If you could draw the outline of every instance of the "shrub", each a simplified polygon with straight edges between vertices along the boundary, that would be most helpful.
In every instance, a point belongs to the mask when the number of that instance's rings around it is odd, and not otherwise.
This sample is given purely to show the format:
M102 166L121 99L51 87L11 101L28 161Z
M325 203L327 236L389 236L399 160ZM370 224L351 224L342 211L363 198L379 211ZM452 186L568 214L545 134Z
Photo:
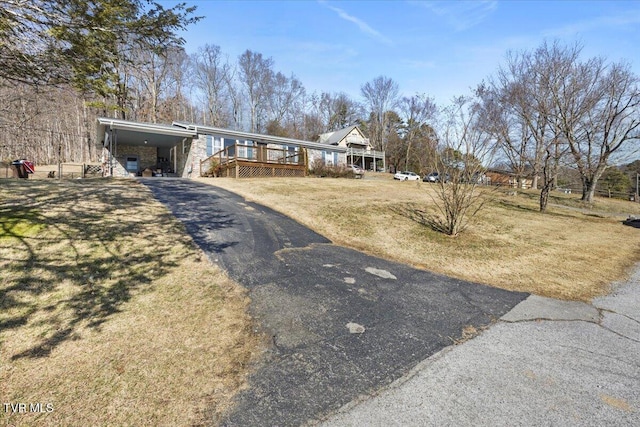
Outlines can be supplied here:
M355 175L352 169L344 165L326 165L324 161L320 159L315 159L312 163L309 173L317 177L347 178L355 178Z

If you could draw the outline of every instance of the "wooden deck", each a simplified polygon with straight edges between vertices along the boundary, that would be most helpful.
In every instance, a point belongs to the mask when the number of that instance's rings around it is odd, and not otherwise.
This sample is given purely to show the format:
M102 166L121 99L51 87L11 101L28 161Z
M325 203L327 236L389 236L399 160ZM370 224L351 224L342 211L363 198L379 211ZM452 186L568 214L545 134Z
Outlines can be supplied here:
M305 177L307 172L307 157L306 150L302 149L296 151L278 148L271 148L264 145L252 145L236 143L221 150L200 162L200 176L231 177L239 178L262 177Z

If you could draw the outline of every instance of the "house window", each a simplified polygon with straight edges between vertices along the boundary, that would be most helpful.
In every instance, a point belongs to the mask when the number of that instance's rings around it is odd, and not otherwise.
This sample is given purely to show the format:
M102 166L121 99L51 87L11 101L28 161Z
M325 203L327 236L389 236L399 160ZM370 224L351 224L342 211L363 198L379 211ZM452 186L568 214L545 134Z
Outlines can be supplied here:
M227 138L223 138L223 140L224 148L227 149L227 152L230 157L234 157L236 155L235 152L234 145L235 145L237 141L232 139Z
M325 165L330 166L334 166L338 164L338 153L336 152L331 152L323 151L323 157L322 157L325 164Z
M287 146L286 148L288 152L287 159L287 163L299 164L297 163L299 163L298 148L299 147L293 146Z
M206 135L206 154L207 156L211 156L214 153L213 148L213 140L214 138L210 135Z
M255 145L254 141L248 140L246 140L242 142L242 146L239 147L239 152L238 156L243 157L249 159L253 159L254 154L254 150L246 146L253 146Z
M322 151L322 159L324 164L328 166L332 165L331 164L332 159L330 157L328 152L326 151Z

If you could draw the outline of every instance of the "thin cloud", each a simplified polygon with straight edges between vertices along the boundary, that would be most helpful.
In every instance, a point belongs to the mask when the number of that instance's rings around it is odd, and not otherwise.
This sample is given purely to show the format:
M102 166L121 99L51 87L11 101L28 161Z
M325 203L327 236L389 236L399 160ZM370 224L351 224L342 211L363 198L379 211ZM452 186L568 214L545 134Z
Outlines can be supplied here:
M634 26L640 23L640 13L635 11L624 14L626 15L610 16L601 16L591 20L582 21L570 24L558 28L543 30L542 35L546 37L559 37L557 38L572 36L583 33L610 28L614 28L619 29L626 26Z
M486 0L484 1L436 1L414 2L414 3L427 9L441 17L452 27L458 32L466 30L475 26L481 23L491 14L497 9L498 1Z
M356 17L349 14L342 9L328 4L324 1L319 1L319 3L324 5L329 9L337 13L339 17L349 22L356 24L360 31L369 36L387 45L393 45L392 41L360 19Z
M415 69L435 69L437 66L435 61L417 60L405 59L404 61L403 59L403 64L408 67Z

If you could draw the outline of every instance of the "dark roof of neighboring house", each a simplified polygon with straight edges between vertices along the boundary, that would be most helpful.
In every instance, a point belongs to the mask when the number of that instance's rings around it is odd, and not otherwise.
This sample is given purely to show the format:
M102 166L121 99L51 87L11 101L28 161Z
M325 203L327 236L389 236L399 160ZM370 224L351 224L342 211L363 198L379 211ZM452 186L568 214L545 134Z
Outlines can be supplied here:
M352 125L352 126L345 128L332 132L326 133L319 135L319 143L330 145L337 145L343 139L355 128L357 128L357 125Z

